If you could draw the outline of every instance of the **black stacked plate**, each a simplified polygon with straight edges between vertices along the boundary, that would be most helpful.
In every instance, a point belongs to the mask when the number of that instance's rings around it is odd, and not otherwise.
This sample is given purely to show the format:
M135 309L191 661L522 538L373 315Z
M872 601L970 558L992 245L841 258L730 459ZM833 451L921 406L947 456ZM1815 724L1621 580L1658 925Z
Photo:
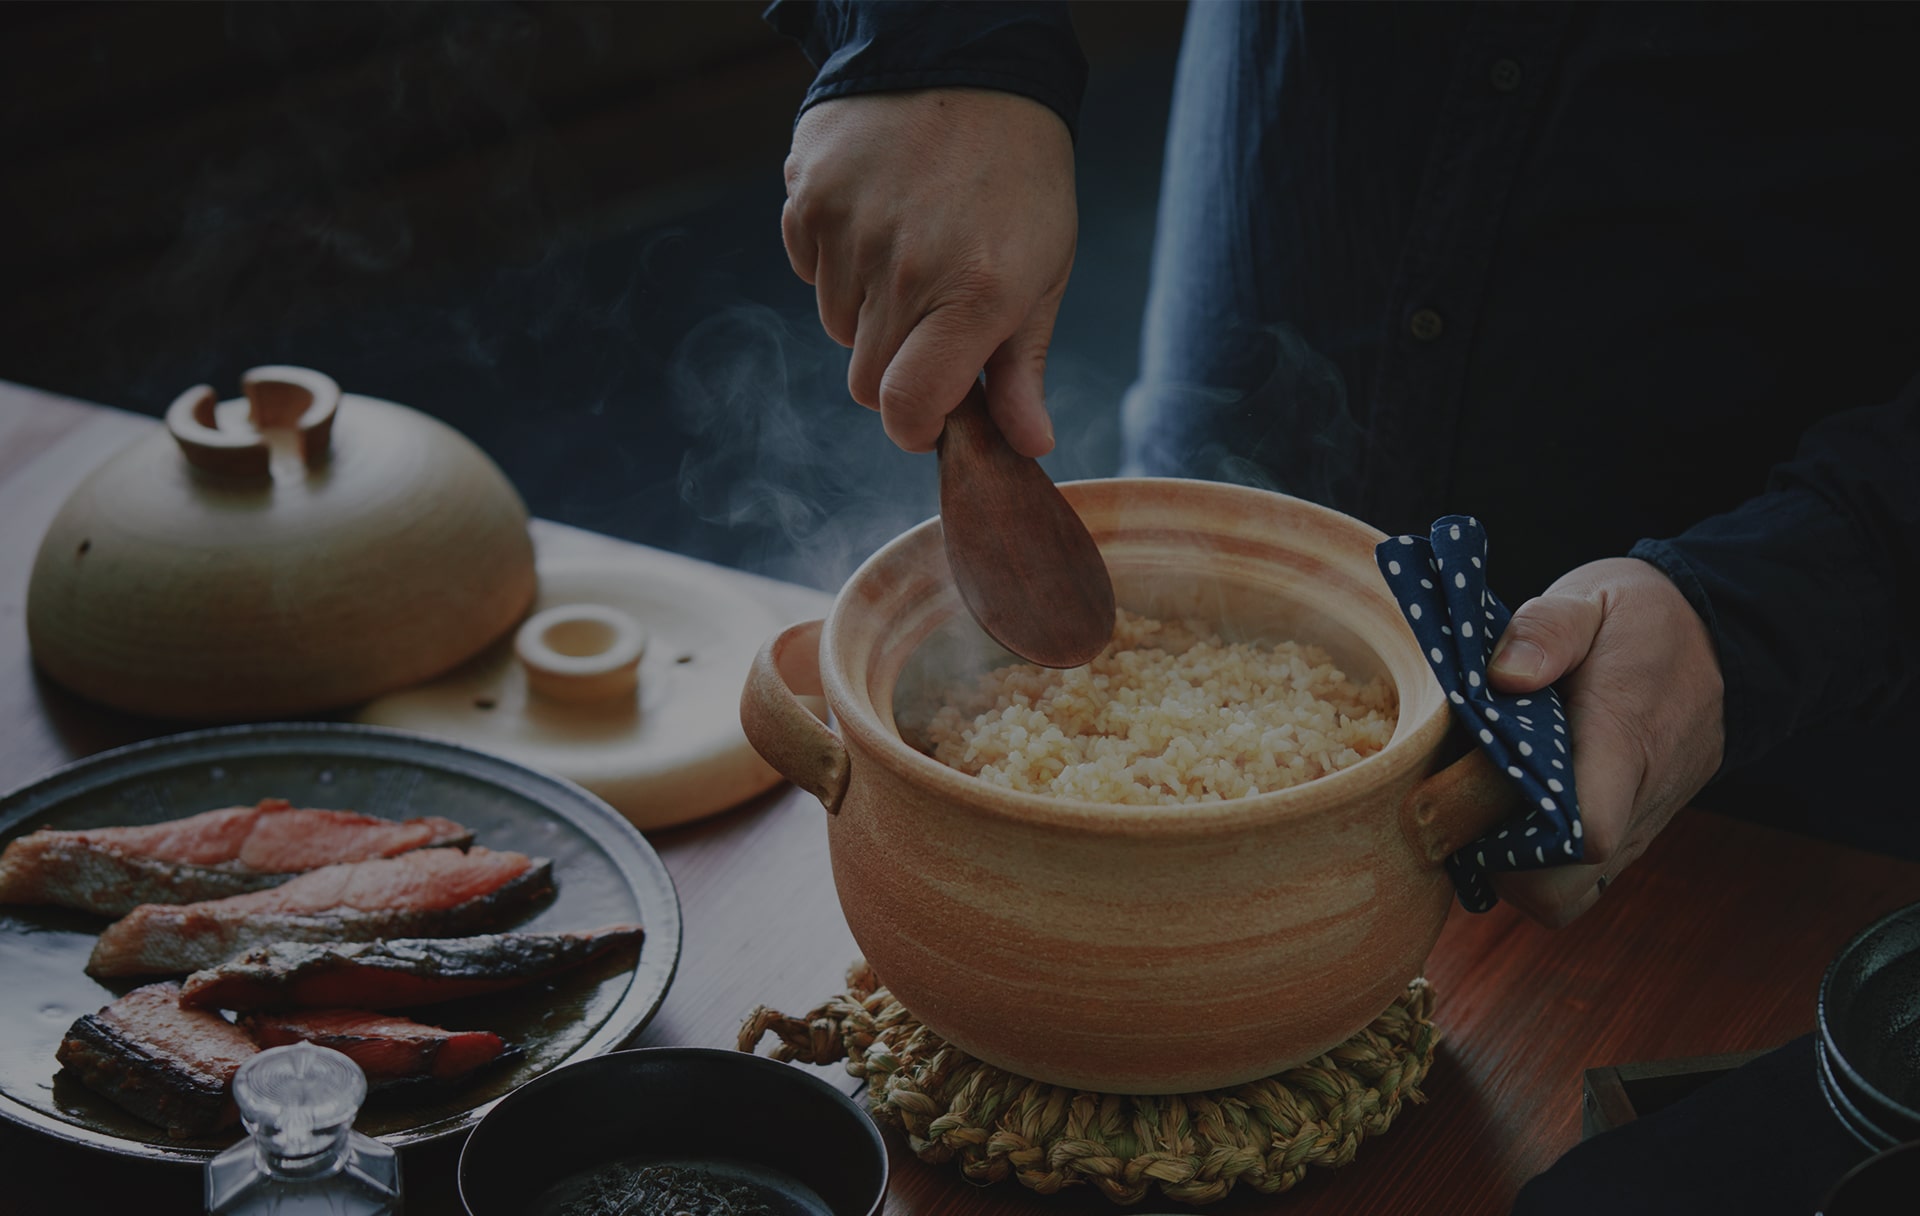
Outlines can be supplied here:
M1835 958L1822 981L1817 1010L1817 1057L1821 1091L1840 1122L1865 1146L1877 1152L1905 1142L1920 1140L1920 903L1892 913L1856 936Z

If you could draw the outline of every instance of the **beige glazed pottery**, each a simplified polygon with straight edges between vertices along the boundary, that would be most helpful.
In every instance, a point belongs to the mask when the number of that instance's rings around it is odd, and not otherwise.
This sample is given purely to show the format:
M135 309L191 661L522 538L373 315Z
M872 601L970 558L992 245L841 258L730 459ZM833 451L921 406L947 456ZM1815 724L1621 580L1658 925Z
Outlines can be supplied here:
M644 832L674 826L729 808L779 783L780 777L748 746L738 715L739 689L765 636L787 619L741 589L728 573L673 555L636 549L620 558L541 562L534 613L508 638L440 678L381 697L359 710L356 720L440 737L511 759L577 783L607 801Z
M901 739L928 693L1005 660L969 621L946 568L938 520L925 522L875 553L842 589L827 619L788 628L761 651L741 701L747 735L774 766L825 804L837 893L855 937L879 977L926 1025L976 1057L1029 1078L1108 1093L1173 1093L1205 1090L1269 1076L1338 1044L1368 1023L1420 972L1453 900L1441 860L1503 814L1498 778L1477 751L1437 776L1449 730L1446 700L1372 560L1380 532L1325 508L1249 487L1176 480L1118 479L1062 485L1104 553L1121 607L1158 617L1201 617L1235 640L1295 640L1323 645L1354 679L1385 675L1398 691L1399 723L1387 748L1357 765L1292 789L1210 804L1146 807L1080 802L1001 789L941 765ZM834 719L830 730L794 697L823 690Z
M425 414L385 401L343 393L329 377L307 369L276 365L247 372L243 399L220 401L208 385L187 390L167 412L164 426L107 461L73 492L48 528L35 561L27 598L27 629L35 661L48 676L91 700L147 716L202 721L285 717L343 707L440 674L512 629L533 597L536 579L524 505L496 466L464 436Z

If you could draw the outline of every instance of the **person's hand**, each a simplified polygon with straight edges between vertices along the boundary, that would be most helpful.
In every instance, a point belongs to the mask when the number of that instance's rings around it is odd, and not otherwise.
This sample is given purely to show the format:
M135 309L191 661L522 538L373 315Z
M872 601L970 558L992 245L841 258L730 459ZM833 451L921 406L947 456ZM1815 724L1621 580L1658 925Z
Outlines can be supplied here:
M821 102L801 116L785 168L787 196L781 224L790 261L801 278L815 287L823 326L834 340L853 349L848 384L855 401L880 411L887 434L908 452L932 450L950 413L984 367L990 413L1013 448L1029 456L1044 455L1054 444L1043 392L1045 359L1074 254L1077 230L1072 145L1066 125L1050 108L1016 94L976 89L934 89L861 95Z
M1704 622L1668 578L1648 562L1621 558L1595 562L1566 573L1541 596L1522 605L1499 641L1490 668L1491 685L1505 694L1535 691L1562 678L1584 842L1584 864L1493 876L1499 895L1546 925L1564 925L1592 906L1605 886L1642 853L1653 838L1720 768L1724 746L1723 683L1716 654Z

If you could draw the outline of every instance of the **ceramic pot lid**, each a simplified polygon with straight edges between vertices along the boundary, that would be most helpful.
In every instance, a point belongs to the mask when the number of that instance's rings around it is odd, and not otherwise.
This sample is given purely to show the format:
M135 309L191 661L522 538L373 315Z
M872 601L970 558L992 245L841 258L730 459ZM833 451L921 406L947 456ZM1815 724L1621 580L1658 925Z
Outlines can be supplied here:
M262 367L245 374L245 398L223 401L205 384L186 391L167 412L166 425L108 460L72 493L42 538L27 597L27 628L35 661L53 679L91 700L150 717L206 721L291 717L348 706L438 675L486 647L520 620L534 592L533 554L524 505L499 469L470 440L426 414L374 398L343 394L331 378L301 367Z
M676 557L639 550L610 559L541 562L535 611L515 635L437 681L382 697L362 710L357 720L453 740L574 781L606 800L642 829L664 828L715 813L770 788L782 779L749 746L738 721L741 690L756 650L783 622L769 607L745 595L717 567L710 576Z

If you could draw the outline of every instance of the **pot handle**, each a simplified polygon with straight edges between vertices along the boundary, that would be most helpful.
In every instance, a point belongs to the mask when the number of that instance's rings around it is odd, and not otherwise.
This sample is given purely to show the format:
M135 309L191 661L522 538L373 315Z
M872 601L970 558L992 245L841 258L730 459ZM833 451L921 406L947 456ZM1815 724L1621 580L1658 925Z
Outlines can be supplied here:
M837 814L849 781L849 757L844 745L828 726L799 700L800 695L822 695L819 655L823 620L816 619L791 626L765 643L753 662L741 697L741 722L747 738L758 753L785 778L819 798L828 813Z
M1475 745L1461 758L1425 779L1408 793L1400 808L1401 827L1417 855L1436 865L1498 825L1520 809L1524 796L1519 787L1497 768L1485 752Z

